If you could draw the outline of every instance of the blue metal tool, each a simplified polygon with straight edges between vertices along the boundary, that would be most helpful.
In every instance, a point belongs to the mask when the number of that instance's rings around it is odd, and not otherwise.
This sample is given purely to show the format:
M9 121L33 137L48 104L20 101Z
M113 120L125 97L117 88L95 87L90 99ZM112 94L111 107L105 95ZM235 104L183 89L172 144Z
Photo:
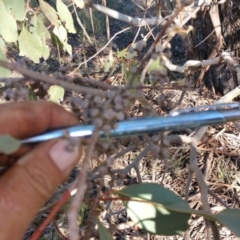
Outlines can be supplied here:
M238 103L234 102L235 103L222 104L208 105L199 107L195 107L186 109L182 109L173 111L168 116L164 117L147 117L121 121L116 124L116 128L111 130L107 136L105 134L103 131L100 131L100 137L122 137L132 135L138 135L154 133L165 131L182 130L188 128L194 128L204 126L223 124L230 121L235 121L240 120L240 107ZM40 135L28 138L21 141L23 144L30 143L35 143L57 138L65 136L67 132L70 137L90 137L94 130L94 125L84 125L80 124L75 126L54 130L49 131Z

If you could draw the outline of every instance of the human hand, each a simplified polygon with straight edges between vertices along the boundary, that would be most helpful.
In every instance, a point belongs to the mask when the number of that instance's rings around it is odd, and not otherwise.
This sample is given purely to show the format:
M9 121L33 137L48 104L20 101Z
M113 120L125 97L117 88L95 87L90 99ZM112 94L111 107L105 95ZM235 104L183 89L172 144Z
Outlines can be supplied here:
M77 147L70 151L66 151L67 140L61 139L57 139L42 143L32 148L24 146L10 157L18 160L6 171L0 177L0 240L10 239L13 240L21 239L24 233L38 211L50 197L59 184L67 178L71 170L76 164L80 157L80 149ZM55 104L48 102L42 102L27 102L4 104L0 105L0 134L8 134L16 138L21 139L29 137L47 130L47 129L72 125L78 122L71 113L67 112L61 107ZM0 165L7 165L10 159L8 156L0 155Z

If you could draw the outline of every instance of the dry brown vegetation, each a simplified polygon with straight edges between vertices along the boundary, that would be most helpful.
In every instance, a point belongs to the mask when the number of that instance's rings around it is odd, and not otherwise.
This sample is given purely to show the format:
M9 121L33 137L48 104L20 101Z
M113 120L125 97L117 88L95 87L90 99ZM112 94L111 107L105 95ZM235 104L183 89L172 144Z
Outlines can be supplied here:
M152 25L146 20L145 26L133 25L112 18L108 21L93 5L101 1L85 1L87 8L78 12L91 39L91 44L78 26L78 34L69 35L69 42L73 47L73 56L68 56L62 51L53 47L50 58L37 65L24 62L13 48L9 48L8 54L17 64L0 61L0 65L15 71L9 84L9 79L0 79L9 85L2 87L2 100L22 101L29 97L17 93L22 89L31 88L35 93L37 99L48 99L47 90L50 85L57 84L65 88L65 95L58 103L75 114L83 124L95 124L96 129L91 138L83 142L85 154L70 176L69 181L60 186L52 198L40 212L26 233L25 239L29 239L36 229L47 217L65 191L78 190L76 194L66 201L58 213L42 233L40 239L68 239L70 230L71 239L77 239L78 233L81 239L99 239L96 223L96 216L100 219L105 227L109 229L115 239L168 239L239 239L224 226L209 221L197 215L192 215L189 224L189 228L183 236L163 236L146 233L131 223L120 197L110 194L108 201L102 198L113 190L119 190L129 185L147 182L155 182L170 190L187 201L191 208L208 212L217 213L227 208L240 208L240 176L239 172L240 160L239 123L228 123L222 126L193 128L170 132L116 139L98 140L99 130L109 131L118 120L140 117L165 116L175 109L230 102L239 100L238 75L239 73L237 39L239 28L236 20L231 29L226 23L226 15L231 11L229 21L233 19L240 10L234 1L221 1L212 1L212 5L197 5L199 1L177 2L173 11L166 5L167 1L153 1L153 5L145 4L152 1L104 0L100 3L135 18L148 19L160 15L166 18ZM148 67L157 59L156 67L149 71ZM79 232L73 231L74 227L78 228ZM22 68L23 63L29 68Z

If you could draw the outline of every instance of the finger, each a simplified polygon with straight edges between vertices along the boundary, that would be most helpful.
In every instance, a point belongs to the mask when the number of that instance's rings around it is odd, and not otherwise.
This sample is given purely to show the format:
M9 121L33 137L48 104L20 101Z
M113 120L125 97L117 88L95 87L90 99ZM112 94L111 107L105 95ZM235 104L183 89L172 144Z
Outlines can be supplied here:
M42 132L48 130L46 129L68 126L75 124L79 121L69 112L65 110L60 106L51 102L41 101L31 101L25 102L5 104L0 105L0 134L8 134L16 138L26 138L31 136Z
M23 145L14 153L9 155L1 154L0 155L0 166L8 166L12 164L14 162L19 158L28 152L33 148L33 146L27 145Z
M72 151L66 150L67 140L60 139L44 143L38 146L26 155L24 156L9 169L0 179L0 224L2 231L0 231L0 239L20 239L38 211L51 196L53 192L61 182L63 182L66 178L79 159L80 153L80 148L76 147Z
M39 101L37 102L29 102L13 103L0 105L0 134L8 134L14 137L19 138L26 138L45 131L48 129L73 125L78 123L78 121L72 114L68 112L58 105L50 102ZM12 160L12 158L19 158L33 148L27 145L23 145L19 150L10 156ZM0 166L4 166L8 164L8 157L0 154Z

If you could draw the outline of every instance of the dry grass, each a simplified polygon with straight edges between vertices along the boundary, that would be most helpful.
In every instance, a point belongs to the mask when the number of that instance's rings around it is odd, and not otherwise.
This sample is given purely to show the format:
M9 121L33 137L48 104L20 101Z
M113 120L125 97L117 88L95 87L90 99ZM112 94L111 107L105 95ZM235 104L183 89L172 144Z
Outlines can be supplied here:
M240 152L239 148L240 144L239 132L231 123L224 126L210 127L197 147L198 152L197 161L211 192L219 198L209 195L208 200L210 204L211 211L215 213L223 209L222 203L218 201L218 198L232 208L240 208L240 177L239 170L240 162L239 158ZM185 188L189 170L189 145L173 142L169 148L169 154L166 160L155 159L151 152L147 153L141 160L138 168L142 182L149 182L154 181L161 184L183 198L185 197ZM100 216L105 226L114 228L113 233L115 239L147 239L162 240L185 239L181 236L166 237L162 236L151 236L134 227L119 228L129 220L121 200L109 202L100 202L98 207L102 210ZM106 154L101 154L96 153L91 159L89 177L92 188L87 193L87 198L94 199L98 192L104 193L110 189L120 189L131 184L139 182L138 174L133 168L122 178L113 174L107 174L100 180L95 177L97 167L106 160ZM67 68L67 74L76 69L80 62L84 60L83 51L88 58L97 51L96 46L79 44L82 38L82 33L69 37L74 48L75 56L69 61L66 56L62 53L62 61ZM179 107L183 108L214 103L219 97L206 90L201 91L191 88L186 91ZM66 204L56 217L57 228L52 222L44 231L40 239L62 239L56 229L64 236L68 236L66 210L69 204ZM107 50L88 63L88 68L81 67L81 75L85 74L94 79L106 75L103 68L108 60ZM111 172L127 168L147 145L143 142L147 137L143 136L135 149L117 158L111 166ZM177 107L181 98L187 79L180 81L172 81L168 86L168 90L162 90L164 95L172 94L171 103ZM190 239L205 239L205 224L203 218L196 216L191 216L189 233ZM158 114L163 116L168 114L170 109L159 105L156 100L161 92L157 90L144 89L143 93L147 100L151 103ZM106 43L105 30L105 16L94 12L95 24L95 34L98 40L99 48ZM140 12L135 5L129 4L130 0L113 1L108 1L110 7L132 16L134 10L137 16ZM190 187L190 194L188 200L189 205L195 209L202 209L199 187L194 177ZM84 203L79 212L79 226L81 234L85 231L89 222L90 207ZM57 52L53 53L48 61L37 66L32 66L33 70L45 69L47 65L47 72L51 73L61 65L56 59ZM121 49L128 46L134 36L136 29L114 40L117 49ZM68 182L64 183L55 194L47 206L60 197L63 189L74 181L81 167L80 163L72 172ZM130 147L132 143L130 139L121 140L115 139L110 143L115 147L111 156ZM46 207L37 217L26 233L25 239L27 239L48 214L50 209ZM139 102L134 102L127 111L133 116L144 116L144 106ZM107 83L124 85L125 81L119 68L111 77L106 80ZM219 226L221 239L237 239L229 230L224 227ZM125 26L115 20L111 20L110 24L112 33L115 33ZM89 12L85 12L86 28L90 32L91 28ZM195 130L187 129L180 134L190 136ZM179 80L179 75L172 73L169 78ZM70 105L64 103L64 107L71 109ZM68 93L77 96L75 92ZM129 8L125 7L128 2Z

